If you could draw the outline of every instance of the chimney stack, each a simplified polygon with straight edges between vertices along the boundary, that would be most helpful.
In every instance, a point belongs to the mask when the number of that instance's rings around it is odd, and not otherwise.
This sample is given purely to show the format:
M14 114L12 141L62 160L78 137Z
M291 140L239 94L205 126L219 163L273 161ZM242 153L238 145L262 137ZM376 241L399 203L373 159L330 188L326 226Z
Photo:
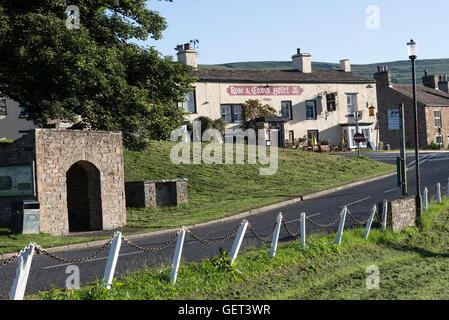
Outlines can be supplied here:
M393 86L392 76L390 71L388 70L388 66L380 66L380 64L377 68L378 72L374 74L374 78L376 81L376 86L379 87L388 87L392 88Z
M307 53L301 53L301 51L298 47L297 52L297 54L292 56L292 63L293 69L294 69L303 73L311 73L312 71L311 55Z
M349 59L343 59L345 60L340 60L340 69L345 72L351 72L351 68L350 61Z
M424 71L424 75L422 78L423 85L429 88L435 89L437 90L439 89L438 82L438 76L436 75L428 75L428 70L426 70Z
M438 86L440 90L445 91L443 92L449 93L449 86L448 75L441 75L439 78Z
M197 50L191 50L190 45L190 43L186 43L183 45L178 46L179 49L177 55L178 61L193 67L196 69L198 66Z

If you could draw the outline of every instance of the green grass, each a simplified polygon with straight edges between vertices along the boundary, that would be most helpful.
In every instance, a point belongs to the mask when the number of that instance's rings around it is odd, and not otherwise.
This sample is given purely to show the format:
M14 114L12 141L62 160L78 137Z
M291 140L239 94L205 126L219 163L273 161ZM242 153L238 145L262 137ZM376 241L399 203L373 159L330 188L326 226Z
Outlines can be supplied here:
M240 254L235 265L231 267L223 254L213 258L181 265L176 286L169 284L169 267L161 268L145 268L137 272L128 274L115 279L111 290L104 290L100 280L78 290L54 290L29 297L35 299L187 299L197 300L212 299L276 300L343 299L449 299L449 201L446 197L441 205L431 204L430 210L424 212L425 227L421 232L413 226L402 232L396 233L372 229L368 241L362 238L364 229L360 228L345 230L340 248L335 243L335 233L308 235L306 252L302 252L298 240L280 244L275 259L268 258L269 247L253 248L245 251ZM366 287L367 279L371 274L366 272L368 267L373 265L379 268L379 289L370 289Z
M259 176L260 164L226 165L175 165L170 160L170 151L175 143L155 141L143 152L124 151L125 181L179 178L188 178L188 205L137 209L127 208L127 228L122 230L125 234L166 229L195 224L228 216L329 188L394 171L394 166L373 161L365 157L358 158L348 158L324 154L304 152L291 149L280 149L277 174L270 176ZM32 241L44 247L56 246L101 239L106 237L71 237L51 236L47 234L33 235L12 235L6 225L0 225L0 253L16 252Z

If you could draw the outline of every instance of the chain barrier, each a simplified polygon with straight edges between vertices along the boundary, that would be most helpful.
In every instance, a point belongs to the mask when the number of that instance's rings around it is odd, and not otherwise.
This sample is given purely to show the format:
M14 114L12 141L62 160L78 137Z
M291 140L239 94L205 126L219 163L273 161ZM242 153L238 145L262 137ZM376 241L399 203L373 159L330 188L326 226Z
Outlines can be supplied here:
M320 224L316 222L315 222L307 216L305 217L307 221L309 221L311 224L321 228L329 228L333 226L338 222L339 222L341 216L343 212L342 210L336 217L333 221L327 224Z
M245 221L246 220L243 220L240 225L239 225L228 235L220 239L216 240L206 240L201 238L196 235L191 231L189 229L185 229L187 233L188 234L195 240L200 242L204 244L211 245L216 245L221 244L227 241L233 237L234 236L235 236L241 226Z
M287 226L286 221L285 223L285 219L282 219L282 223L284 227L287 232L291 237L295 237L299 235L300 234L301 226L301 222L299 222L299 224L298 231L294 233L291 232Z
M347 209L347 213L350 218L352 218L352 219L356 224L360 225L364 225L368 222L370 217L369 217L364 221L360 221L358 220L353 216L349 210L350 209Z
M88 256L83 258L77 259L68 259L60 257L43 248L36 244L35 243L35 248L38 253L41 253L53 259L63 263L76 264L83 263L88 261L96 257L111 245L116 236L115 234L114 236L109 239L100 249Z
M248 223L248 227L249 229L257 239L263 242L269 242L271 239L275 231L277 223L275 223L273 228L271 232L268 236L264 237L261 236L256 233L254 229L250 223Z
M0 262L0 267L3 266L4 266L18 259L18 257L25 253L26 252L30 249L30 247L34 245L36 247L37 245L33 242L31 242L25 247L13 256L4 260Z
M150 252L155 253L160 251L164 249L175 242L181 231L179 229L178 232L170 239L165 243L158 247L152 248L142 247L134 243L128 239L122 236L122 240L128 245L138 251L145 252Z

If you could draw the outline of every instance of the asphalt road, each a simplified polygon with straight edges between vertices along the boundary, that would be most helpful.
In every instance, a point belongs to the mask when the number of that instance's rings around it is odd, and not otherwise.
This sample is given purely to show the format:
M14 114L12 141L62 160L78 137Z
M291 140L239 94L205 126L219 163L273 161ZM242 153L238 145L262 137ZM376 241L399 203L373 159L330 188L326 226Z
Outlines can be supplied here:
M391 200L401 197L400 189L396 185L396 175L387 178L330 194L322 197L304 201L247 218L258 234L265 237L272 232L278 212L282 212L292 233L298 231L300 213L305 212L313 220L320 224L326 224L333 220L345 205L358 220L366 220L372 206L386 199ZM33 261L29 277L26 294L35 293L40 290L48 290L53 287L66 288L66 281L71 274L65 272L71 264L63 264L43 255L35 255ZM121 249L115 275L123 274L138 269L145 265L152 266L170 265L174 250L174 244L156 253L148 253L137 251L123 242ZM421 184L423 190L426 185L431 193L435 193L437 181L446 186L449 175L449 153L421 153ZM209 245L201 243L186 235L182 258L184 262L192 261L217 255L220 246L230 251L234 237L220 245ZM81 285L91 282L98 278L102 278L106 264L108 249L100 255L88 262L79 265ZM241 223L238 219L232 222L219 223L205 227L191 229L197 236L209 240L218 240L229 234ZM15 275L16 262L0 268L0 298L8 298L10 289ZM139 239L134 241L138 245L146 247L158 247L174 235L168 234ZM407 153L409 194L413 195L416 191L415 184L414 153ZM72 259L84 258L99 249L95 248L56 253L59 256ZM373 159L388 163L395 163L396 153L372 153L364 153L364 155ZM242 245L241 249L264 245L248 230ZM287 241L292 239L282 227L279 241ZM307 233L323 231L307 222ZM353 225L353 219L346 218L346 226ZM345 156L356 156L353 154L345 154ZM327 230L336 230L336 226Z

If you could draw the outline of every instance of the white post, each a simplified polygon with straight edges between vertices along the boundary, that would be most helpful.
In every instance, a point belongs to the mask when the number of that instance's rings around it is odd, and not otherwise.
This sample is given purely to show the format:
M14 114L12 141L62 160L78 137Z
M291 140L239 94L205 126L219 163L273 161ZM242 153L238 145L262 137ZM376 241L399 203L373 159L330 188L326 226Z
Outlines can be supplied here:
M240 227L237 234L230 253L231 264L233 264L237 256L242 242L248 225L248 221L245 220L243 224Z
M306 214L307 213L303 212L301 214L301 227L300 231L301 243L301 247L304 252L306 248Z
M377 210L377 206L375 205L374 205L371 211L371 213L365 229L364 235L364 239L367 239L369 234L372 223Z
M32 261L33 255L34 255L35 245L31 244L29 248L26 251L22 252L18 258L18 264L16 270L16 274L10 292L10 300L23 300Z
M428 191L427 187L425 187L424 192L424 202L423 200L424 204L423 206L425 211L426 210L428 209Z
M340 246L343 233L345 222L347 211L347 207L345 206L342 211L340 218L340 220L337 234L336 243L338 246L339 244Z
M121 232L116 232L114 235L114 240L113 240L110 248L107 262L104 274L104 284L107 289L110 289L115 271L121 246L122 240L122 236Z
M382 218L382 230L385 231L386 229L387 223L388 205L388 201L385 199L383 203Z
M277 217L277 222L272 239L270 253L269 257L271 258L275 257L276 251L277 250L278 242L282 220L283 218L282 213L279 213Z
M441 204L441 184L439 183L437 183L437 202Z
M183 226L178 236L178 237L175 250L171 268L170 279L173 286L176 283L178 271L182 254L183 247L186 231L185 232L185 227Z

